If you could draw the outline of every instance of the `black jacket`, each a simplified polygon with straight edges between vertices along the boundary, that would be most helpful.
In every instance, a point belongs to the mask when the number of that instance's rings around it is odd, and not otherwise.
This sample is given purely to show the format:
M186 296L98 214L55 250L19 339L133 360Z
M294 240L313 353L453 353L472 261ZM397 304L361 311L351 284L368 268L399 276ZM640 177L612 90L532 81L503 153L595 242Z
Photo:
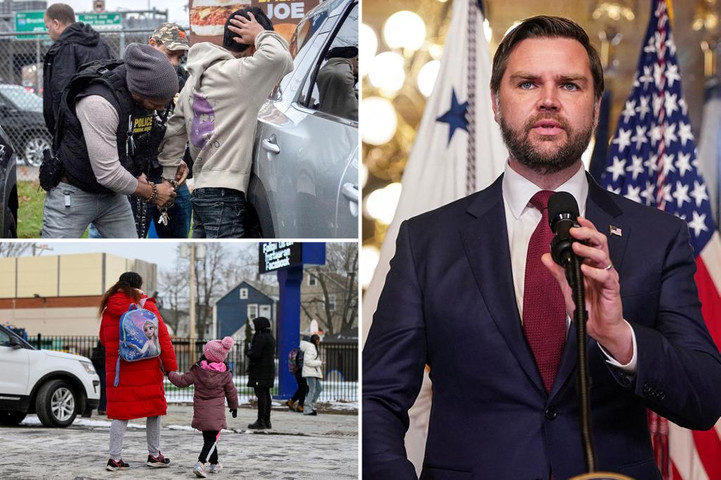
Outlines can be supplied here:
M153 122L153 113L146 111L134 102L127 86L125 65L121 63L119 66L105 72L101 78L95 78L86 87L79 86L76 79L68 89L60 105L64 121L57 153L58 159L62 162L68 182L88 193L112 193L112 191L98 182L91 165L83 131L75 109L77 100L83 97L94 95L101 96L111 104L118 114L119 122L116 134L117 151L120 164L133 175L138 176L145 170L142 161L148 157L152 142L144 139L152 136ZM132 132L133 141L129 141ZM135 145L131 150L130 144Z
M257 388L272 388L275 380L275 366L274 362L275 340L270 330L270 323L268 319L264 317L259 317L253 320L256 332L246 353L250 361L248 370L249 376L247 386Z
M54 135L62 92L80 66L90 61L114 58L115 56L109 46L91 26L80 22L76 22L68 26L53 45L49 49L44 59L43 88L43 112L46 125L51 134Z

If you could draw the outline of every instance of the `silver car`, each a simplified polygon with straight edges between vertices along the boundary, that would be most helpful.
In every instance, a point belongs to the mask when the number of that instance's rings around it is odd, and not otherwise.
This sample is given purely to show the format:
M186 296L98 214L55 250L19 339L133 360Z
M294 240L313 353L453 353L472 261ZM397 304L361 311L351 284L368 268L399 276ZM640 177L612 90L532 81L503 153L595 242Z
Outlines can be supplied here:
M284 77L271 97L260 110L254 146L254 165L249 190L249 198L257 210L264 237L289 238L357 238L359 205L358 154L357 84L350 85L350 104L355 94L355 112L350 109L330 113L322 107L323 100L318 88L329 50L338 47L358 47L358 0L327 0L309 12L299 24L291 41L290 49L294 59L294 71Z

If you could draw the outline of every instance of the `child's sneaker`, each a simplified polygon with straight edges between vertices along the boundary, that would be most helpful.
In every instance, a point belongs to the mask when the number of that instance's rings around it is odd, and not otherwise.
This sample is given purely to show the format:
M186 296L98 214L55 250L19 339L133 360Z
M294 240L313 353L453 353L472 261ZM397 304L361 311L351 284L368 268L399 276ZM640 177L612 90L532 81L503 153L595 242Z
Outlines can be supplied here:
M219 473L223 468L222 464L218 463L219 464L210 464L209 468L209 472L212 473Z
M200 478L206 478L207 476L205 472L205 468L203 463L199 462L197 462L193 468L193 471L196 476Z
M116 471L121 469L125 469L129 468L129 464L125 463L122 459L118 460L109 459L107 464L106 466L106 470L111 471Z
M148 455L147 466L153 468L158 468L169 467L170 460L167 458L165 458L160 451L157 457L150 455Z

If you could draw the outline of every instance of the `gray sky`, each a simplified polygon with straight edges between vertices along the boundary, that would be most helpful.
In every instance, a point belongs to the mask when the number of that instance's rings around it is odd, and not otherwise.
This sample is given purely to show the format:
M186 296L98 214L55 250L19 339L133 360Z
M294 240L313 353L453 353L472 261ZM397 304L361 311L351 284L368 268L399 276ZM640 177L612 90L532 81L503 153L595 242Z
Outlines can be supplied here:
M43 255L56 255L80 253L90 253L99 252L112 254L126 258L143 260L157 264L160 270L164 270L173 266L178 258L177 241L154 239L149 241L125 241L103 240L67 241L46 241L38 242L49 246L53 250L47 249ZM236 242L224 241L224 247L232 251L244 251L250 248L257 252L257 242Z
M168 10L169 21L177 23L183 26L188 26L189 22L188 13L184 8L188 1L186 0L105 0L106 12L113 12L121 10L129 11L138 10L148 10L154 7L159 10ZM87 12L93 12L93 0L58 0L58 3L65 3L73 7L76 13ZM51 0L47 4L57 3Z

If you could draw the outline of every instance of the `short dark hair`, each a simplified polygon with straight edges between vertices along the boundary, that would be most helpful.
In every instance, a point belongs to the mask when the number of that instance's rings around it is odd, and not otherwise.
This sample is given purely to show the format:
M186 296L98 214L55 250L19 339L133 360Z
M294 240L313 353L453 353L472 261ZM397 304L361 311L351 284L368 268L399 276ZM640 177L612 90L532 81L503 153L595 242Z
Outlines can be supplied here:
M45 14L46 17L51 20L57 20L64 25L68 25L76 22L75 15L74 11L72 7L66 4L62 3L57 3L49 6L46 11Z
M492 70L490 86L493 94L497 94L500 88L502 78L505 72L510 54L517 44L528 38L567 38L576 40L584 47L587 53L594 86L594 96L596 100L600 99L604 90L604 82L603 69L598 52L591 44L588 35L578 24L567 18L541 15L529 18L525 20L502 39L494 56Z
M228 50L235 52L242 52L249 48L251 45L237 43L233 39L239 36L235 33L230 31L228 27L232 25L229 21L237 15L240 15L249 20L250 20L248 13L252 13L258 23L266 30L274 30L273 24L260 7L246 7L233 12L227 19L224 27L223 42L222 46Z

